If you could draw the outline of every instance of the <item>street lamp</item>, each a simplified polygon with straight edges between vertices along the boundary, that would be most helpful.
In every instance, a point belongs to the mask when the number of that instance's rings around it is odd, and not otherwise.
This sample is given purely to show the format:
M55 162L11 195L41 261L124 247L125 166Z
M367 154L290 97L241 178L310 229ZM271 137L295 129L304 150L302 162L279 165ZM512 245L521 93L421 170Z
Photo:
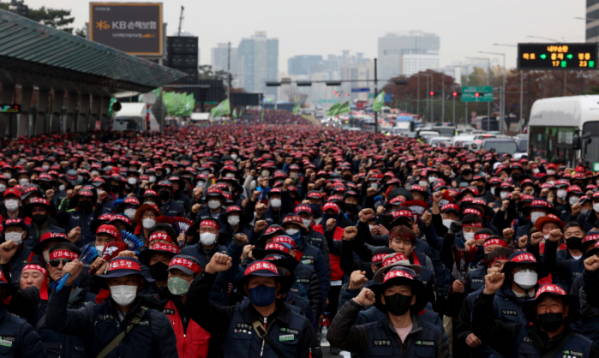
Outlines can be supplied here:
M599 19L594 18L582 17L575 17L575 19L589 21L595 21L599 20Z
M551 41L556 42L562 42L562 41L550 38L545 37L541 37L528 35L529 36L525 36L528 38L539 39Z
M517 45L505 44L503 44L495 43L494 46L512 47L518 47Z
M505 109L505 97L506 75L506 67L505 60L506 62L506 57L505 53L497 53L491 52L479 51L479 53L486 54L501 56L503 56L503 81L501 94L501 98L500 121L500 131L503 135L504 131Z
M490 70L491 62L490 58L476 57L466 57L467 59L480 61L481 60L487 61L488 63L487 71L488 75L487 77L488 81L488 85L490 86L491 84L490 80L491 74ZM490 129L490 117L491 119L490 106L491 106L490 102L487 102L487 113L488 121L487 119L488 129ZM481 126L482 128L482 124L481 122ZM467 107L467 102L466 105Z
M519 116L520 124L520 132L522 132L522 129L524 125L523 116L523 75L524 71L520 70L521 83L520 84L520 118ZM505 44L499 44L495 43L494 46L507 47L518 47L517 45Z

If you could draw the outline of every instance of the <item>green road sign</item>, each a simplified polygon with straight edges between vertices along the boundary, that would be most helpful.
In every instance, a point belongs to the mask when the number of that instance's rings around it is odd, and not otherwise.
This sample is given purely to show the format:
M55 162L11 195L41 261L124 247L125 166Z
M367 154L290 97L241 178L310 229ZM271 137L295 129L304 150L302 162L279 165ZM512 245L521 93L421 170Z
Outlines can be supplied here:
M595 172L599 172L599 162L594 162L593 165L593 171Z
M464 102L493 102L493 86L462 86L462 90L461 101Z

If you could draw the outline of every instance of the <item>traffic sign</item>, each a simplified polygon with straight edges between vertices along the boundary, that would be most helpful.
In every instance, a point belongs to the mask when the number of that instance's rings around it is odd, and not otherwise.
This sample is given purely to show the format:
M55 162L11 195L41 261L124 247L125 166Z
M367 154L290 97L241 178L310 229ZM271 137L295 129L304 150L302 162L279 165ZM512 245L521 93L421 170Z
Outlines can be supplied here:
M392 100L392 94L385 94L384 98L384 102L386 103L390 103Z
M593 170L595 173L599 172L599 162L594 162L593 165Z
M463 86L462 91L461 102L493 102L493 86Z
M519 70L541 70L545 69L558 70L592 70L597 69L597 62L598 44L596 43L530 43L520 43L518 46L518 60L517 62Z
M352 88L351 91L352 93L361 92L370 92L370 88Z

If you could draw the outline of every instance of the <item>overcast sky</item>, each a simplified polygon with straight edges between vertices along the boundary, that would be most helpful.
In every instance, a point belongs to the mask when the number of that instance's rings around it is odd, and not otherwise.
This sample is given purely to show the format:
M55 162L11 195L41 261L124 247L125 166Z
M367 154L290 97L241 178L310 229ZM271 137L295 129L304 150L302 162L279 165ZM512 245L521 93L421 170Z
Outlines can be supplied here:
M467 57L483 56L478 51L506 52L508 67L516 67L516 48L498 47L493 43L515 44L519 42L538 42L526 36L538 36L573 42L585 42L585 22L573 18L585 16L586 0L377 0L373 1L357 0L227 0L209 1L187 0L164 0L164 21L168 23L168 34L172 35L178 28L180 5L186 6L183 29L199 37L202 64L210 64L210 49L217 44L230 41L235 48L243 37L249 37L256 31L266 31L268 37L279 38L279 71L286 71L288 58L297 55L315 55L340 54L343 49L353 52L364 52L366 57L373 58L377 55L377 38L388 32L404 33L411 30L420 30L437 34L441 42L440 56L442 65L447 65L454 61L463 61ZM33 9L42 6L71 9L79 28L89 21L89 2L81 0L24 0ZM149 2L132 0L126 2Z

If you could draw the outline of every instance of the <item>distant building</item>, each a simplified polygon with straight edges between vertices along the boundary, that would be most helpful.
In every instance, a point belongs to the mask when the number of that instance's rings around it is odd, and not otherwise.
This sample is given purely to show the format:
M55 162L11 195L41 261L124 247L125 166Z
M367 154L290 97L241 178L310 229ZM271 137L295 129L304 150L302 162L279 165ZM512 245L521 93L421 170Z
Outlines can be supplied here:
M389 33L382 37L378 38L378 78L385 80L404 74L401 62L401 57L405 55L422 54L427 54L431 52L438 53L440 49L440 39L436 34L425 33L421 31L411 31L406 35L400 35ZM386 82L383 81L383 87ZM412 58L409 62L413 62Z
M211 64L213 72L220 71L228 71L229 59L229 44L225 43L219 43L216 48L211 48ZM230 52L230 72L232 75L232 83L233 87L239 87L239 79L241 75L239 67L239 62L238 49L234 47L231 47Z
M309 75L312 68L318 68L317 66L322 65L323 57L319 55L298 55L288 59L288 71L287 71L289 75Z
M592 20L588 20L586 26L586 42L599 42L599 0L586 0L586 13L585 17Z
M402 75L409 76L425 70L439 67L439 57L438 53L431 53L427 54L405 54L400 57L400 72Z
M267 95L276 95L276 87L266 87L265 82L269 80L276 81L278 72L278 60L279 48L278 39L268 39L265 32L257 32L250 38L246 38L242 39L238 47L239 64L241 85L247 92L261 92Z

